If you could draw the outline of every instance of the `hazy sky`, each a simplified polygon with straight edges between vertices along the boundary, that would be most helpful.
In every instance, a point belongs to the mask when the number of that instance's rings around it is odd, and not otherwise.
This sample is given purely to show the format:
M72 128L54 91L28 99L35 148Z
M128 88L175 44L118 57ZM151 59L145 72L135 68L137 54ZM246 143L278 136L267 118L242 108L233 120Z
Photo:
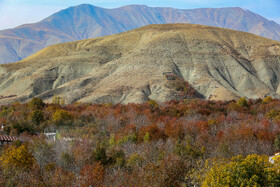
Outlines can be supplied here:
M12 28L19 25L26 23L31 23L39 21L62 9L81 4L90 4L106 8L114 8L130 4L142 4L147 5L153 7L170 7L184 9L199 8L203 8L210 7L208 8L231 7L240 7L248 9L280 24L280 0L129 0L62 0L0 0L0 30L8 28Z

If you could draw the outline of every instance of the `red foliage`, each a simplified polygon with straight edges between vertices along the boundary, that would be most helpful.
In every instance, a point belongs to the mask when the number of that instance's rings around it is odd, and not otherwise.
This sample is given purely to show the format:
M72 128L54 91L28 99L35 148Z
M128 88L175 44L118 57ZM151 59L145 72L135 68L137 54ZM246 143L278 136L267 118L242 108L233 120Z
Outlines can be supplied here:
M223 131L219 131L216 136L216 137L219 141L223 138L224 134L224 132Z
M185 135L183 128L183 125L180 123L174 123L170 122L166 124L164 129L164 133L169 137L171 137L177 139L183 139Z
M208 122L206 121L199 121L195 123L195 125L200 131L204 132L208 130Z
M138 133L138 139L141 143L142 142L144 137L147 134L145 133L149 133L150 140L166 139L166 136L162 130L160 129L159 128L156 124L150 124L152 125L145 126L140 129Z

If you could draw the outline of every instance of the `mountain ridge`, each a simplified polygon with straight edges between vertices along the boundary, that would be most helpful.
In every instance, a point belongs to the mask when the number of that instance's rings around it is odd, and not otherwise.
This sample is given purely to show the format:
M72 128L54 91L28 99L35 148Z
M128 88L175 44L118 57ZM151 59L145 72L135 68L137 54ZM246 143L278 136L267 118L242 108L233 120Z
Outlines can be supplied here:
M182 9L151 7L140 5L128 5L123 7L111 9L107 9L87 4L78 5L62 10L39 22L34 24L28 24L17 27L13 29L4 30L0 31L0 63L14 62L22 59L46 47L54 44L109 35L127 31L143 26L151 24L180 23L191 23L208 25L244 31L280 40L280 26L274 22L269 21L259 15L244 10L240 8L216 8L209 9L205 8L201 9Z

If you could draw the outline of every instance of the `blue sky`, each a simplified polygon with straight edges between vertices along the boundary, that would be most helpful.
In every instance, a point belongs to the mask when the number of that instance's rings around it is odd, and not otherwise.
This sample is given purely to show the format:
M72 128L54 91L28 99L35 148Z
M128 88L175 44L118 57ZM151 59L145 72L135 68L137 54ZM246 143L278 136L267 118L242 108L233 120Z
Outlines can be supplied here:
M130 4L142 4L147 5L153 7L170 7L183 9L202 8L236 7L240 7L248 9L280 24L280 0L0 0L0 30L8 28L12 28L19 25L27 23L31 23L39 21L48 16L62 9L68 8L69 6L73 6L86 3L106 8L114 8Z

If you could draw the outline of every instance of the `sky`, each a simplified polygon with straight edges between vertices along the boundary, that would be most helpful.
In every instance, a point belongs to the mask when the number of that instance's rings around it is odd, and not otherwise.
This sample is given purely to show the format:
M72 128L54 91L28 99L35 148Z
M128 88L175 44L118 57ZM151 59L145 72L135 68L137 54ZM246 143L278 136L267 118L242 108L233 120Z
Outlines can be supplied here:
M101 7L108 8L115 8L131 4L136 4L147 5L151 7L169 7L182 9L205 8L237 7L248 9L270 20L272 20L280 24L280 0L0 0L0 30L11 28L24 24L37 22L43 19L60 10L65 9L71 6L75 6L81 4L90 4Z

